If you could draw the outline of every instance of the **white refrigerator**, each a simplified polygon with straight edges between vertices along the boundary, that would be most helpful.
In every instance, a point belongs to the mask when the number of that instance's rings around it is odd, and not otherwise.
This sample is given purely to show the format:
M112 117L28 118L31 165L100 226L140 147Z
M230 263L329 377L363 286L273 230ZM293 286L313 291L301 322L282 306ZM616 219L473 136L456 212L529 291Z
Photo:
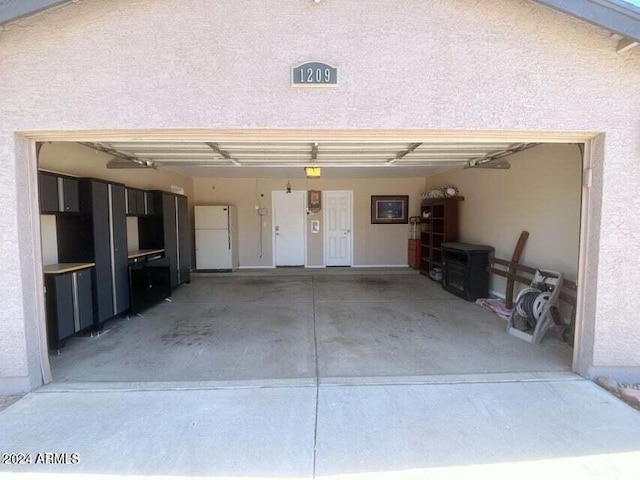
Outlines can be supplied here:
M229 205L219 206L194 206L195 222L196 266L196 270L235 270L239 264L237 225L237 210L235 206Z

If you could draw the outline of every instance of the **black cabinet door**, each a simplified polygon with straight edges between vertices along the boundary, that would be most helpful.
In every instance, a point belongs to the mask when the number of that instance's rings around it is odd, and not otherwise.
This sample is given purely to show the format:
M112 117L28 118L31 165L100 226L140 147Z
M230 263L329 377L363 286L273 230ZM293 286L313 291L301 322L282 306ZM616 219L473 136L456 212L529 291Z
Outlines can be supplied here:
M53 175L43 173L39 173L38 177L39 185L40 207L40 211L43 213L51 213L59 211L58 184L58 177Z
M171 287L174 288L179 285L178 274L178 253L177 230L177 223L176 212L177 214L176 195L162 193L162 212L164 236L164 241L165 255L169 260L171 280Z
M138 219L139 248L144 249L165 248L163 220L162 211L163 213L163 196L162 192L156 191L145 192L147 200L147 212L153 212L153 215L144 216Z
M63 339L72 335L75 333L73 299L72 274L55 275L56 306L58 339Z
M72 273L59 275L45 275L46 295L47 335L50 348L58 350L61 346L61 341L75 333Z
M77 299L79 325L80 331L91 326L92 326L94 320L93 315L93 300L92 283L93 269L84 269L86 270L81 270L76 273Z
M136 215L138 210L137 203L137 199L136 190L127 188L126 191L126 215Z
M154 215L155 211L154 206L154 202L153 195L149 192L145 191L144 194L145 201L146 207L146 212L144 212L148 215Z
M180 283L190 283L191 261L191 253L192 249L191 244L191 233L190 222L187 197L177 196L178 224L179 265L179 279Z
M140 190L136 190L135 192L136 196L136 212L135 210L136 215L144 215L145 213L145 202L144 191Z
M138 313L153 305L163 301L163 299L171 296L170 273L167 258L147 261L143 263L130 266L130 281L132 292L132 303L131 308L133 313Z
M128 265L127 233L126 226L125 197L125 188L120 185L111 184L111 210L112 216L111 220L113 239L113 260L115 283L115 309L114 316L129 309L130 303Z
M63 204L64 212L72 212L76 213L80 211L79 202L79 193L78 180L71 178L62 178L63 194Z
M113 287L111 261L109 201L108 183L89 180L90 204L93 223L93 235L96 289L95 299L97 306L97 312L96 321L102 322L114 316L113 299Z

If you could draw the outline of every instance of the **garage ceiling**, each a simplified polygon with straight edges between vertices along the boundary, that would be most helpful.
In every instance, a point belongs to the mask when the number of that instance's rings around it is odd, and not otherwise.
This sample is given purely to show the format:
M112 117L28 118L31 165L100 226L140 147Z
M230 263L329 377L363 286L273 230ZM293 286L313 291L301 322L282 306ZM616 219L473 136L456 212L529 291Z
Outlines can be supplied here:
M431 175L452 168L466 166L470 164L499 162L500 157L529 148L535 144L490 143L472 142L459 143L353 142L302 142L298 141L256 142L133 142L85 143L82 144L109 154L115 158L109 163L108 168L167 168L190 176L205 177L303 177L306 165L322 167L322 177L403 177Z

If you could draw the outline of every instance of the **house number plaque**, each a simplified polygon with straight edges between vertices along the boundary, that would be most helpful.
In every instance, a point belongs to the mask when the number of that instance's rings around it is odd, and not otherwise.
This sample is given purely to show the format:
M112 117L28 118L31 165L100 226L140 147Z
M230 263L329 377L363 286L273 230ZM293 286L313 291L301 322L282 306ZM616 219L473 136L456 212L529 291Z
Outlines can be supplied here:
M291 76L292 86L297 87L335 87L338 83L338 68L321 62L309 62L291 68Z

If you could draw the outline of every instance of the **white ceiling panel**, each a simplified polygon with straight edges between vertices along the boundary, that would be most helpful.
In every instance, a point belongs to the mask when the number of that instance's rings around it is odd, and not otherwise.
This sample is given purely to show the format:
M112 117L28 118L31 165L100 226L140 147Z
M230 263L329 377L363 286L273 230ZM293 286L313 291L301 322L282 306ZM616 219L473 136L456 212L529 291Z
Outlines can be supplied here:
M426 176L435 172L466 165L472 162L488 162L496 155L507 155L514 149L534 144L524 144L468 142L460 143L435 142L431 143L375 142L356 142L350 141L318 142L283 141L271 142L217 142L214 138L208 142L180 142L175 140L168 142L122 142L83 144L113 155L120 162L112 168L122 165L123 160L157 168L169 168L192 176L288 176L293 177L304 176L303 166L324 166L323 176L366 176L387 177Z

